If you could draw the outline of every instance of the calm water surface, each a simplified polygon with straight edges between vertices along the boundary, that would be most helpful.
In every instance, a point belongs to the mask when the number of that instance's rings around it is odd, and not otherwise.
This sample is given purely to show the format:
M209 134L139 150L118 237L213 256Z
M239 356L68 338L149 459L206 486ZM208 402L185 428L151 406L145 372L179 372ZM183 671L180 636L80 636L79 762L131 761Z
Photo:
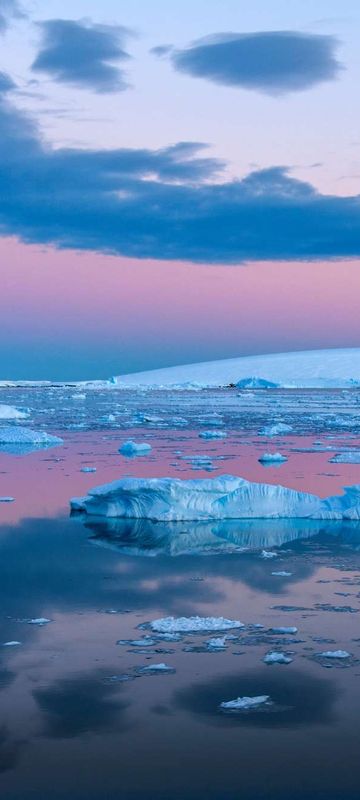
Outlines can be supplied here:
M110 522L69 517L69 499L96 485L128 474L140 476L208 477L229 473L327 495L340 492L342 486L360 482L360 465L331 463L334 453L360 447L358 392L201 392L167 393L89 392L84 400L73 399L74 390L23 390L2 391L0 402L32 409L27 425L61 435L64 446L25 454L0 451L0 496L15 496L15 503L0 503L0 644L17 640L21 644L0 648L0 789L3 800L91 800L206 799L213 800L309 798L313 800L354 800L359 797L360 641L360 525L287 520L164 525L144 521ZM222 633L185 634L175 642L152 636L148 624L157 617L195 615L240 619L246 627L229 631L222 650L209 650L208 640ZM250 712L224 714L219 703L241 696L269 695L273 705ZM152 443L151 455L128 460L119 454L118 447L128 438ZM258 434L263 426L280 420L292 426L292 432L270 440ZM263 468L257 459L266 450L279 450L289 458L281 467ZM270 651L284 652L292 662L267 666L262 659ZM227 431L227 439L205 441L198 434L215 426ZM350 654L344 660L320 657L319 653L342 649ZM197 468L192 456L208 455L211 472ZM274 634L271 627L296 626L297 634ZM170 666L168 673L142 670L159 662ZM42 626L28 622L39 617L51 620ZM81 473L83 466L96 466L96 473ZM276 554L264 559L263 550Z

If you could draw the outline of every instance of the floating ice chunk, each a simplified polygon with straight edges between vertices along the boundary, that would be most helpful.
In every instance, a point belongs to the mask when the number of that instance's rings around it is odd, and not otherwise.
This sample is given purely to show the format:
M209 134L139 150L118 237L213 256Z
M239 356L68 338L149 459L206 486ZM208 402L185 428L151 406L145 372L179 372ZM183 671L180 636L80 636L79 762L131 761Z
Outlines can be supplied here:
M236 383L236 388L243 389L261 389L276 388L280 388L280 384L272 381L253 376L253 377L244 378L240 380Z
M22 645L20 641L12 640L13 641L4 642L2 646L5 647L14 647Z
M333 651L325 651L321 653L318 653L319 657L331 659L346 659L351 657L351 654L344 650L337 650Z
M293 574L291 572L283 571L274 571L270 574L272 574L272 576L283 577L289 577Z
M288 664L292 662L292 658L291 658L280 652L273 651L266 654L263 660L263 662L269 665L277 663L280 664Z
M259 435L262 436L271 437L291 432L292 430L292 426L284 423L280 422L269 426L265 426L262 430L259 431Z
M204 631L219 631L237 628L243 628L244 624L236 620L232 620L221 617L204 617L196 616L175 618L171 617L160 618L155 620L150 623L151 629L156 632L165 633L173 633L180 632L182 633Z
M142 673L143 672L175 672L175 669L165 663L161 662L162 663L152 664L148 665L141 668Z
M94 467L89 466L85 466L81 468L81 472L86 473L95 473L97 468L93 466Z
M209 639L206 644L208 649L213 650L222 650L226 648L226 636L222 637L218 637Z
M4 404L0 404L0 420L28 419L30 415L30 411L27 409L21 409L8 405Z
M82 393L76 393L72 395L71 394L71 399L74 400L78 401L82 401L86 399L86 394Z
M32 452L33 450L62 445L64 441L60 438L46 433L42 431L37 431L24 427L7 425L0 427L0 450L6 452L17 454L24 454Z
M156 640L150 637L146 637L136 640L119 640L115 643L118 645L126 645L134 647L149 647L153 646L157 643Z
M4 497L0 497L0 503L9 503L14 502L15 498L11 496L2 496Z
M204 431L199 433L199 437L203 439L210 440L222 439L227 437L227 433L224 431L212 430L208 430L210 431Z
M270 699L270 695L260 695L262 696L246 697L248 696L240 697L230 701L225 701L221 703L219 707L224 710L250 710L258 707L264 704L269 704Z
M262 550L261 555L262 558L265 559L272 559L277 557L278 555L278 553L271 551Z
M150 444L146 443L137 443L132 440L128 440L119 448L119 452L123 455L127 456L131 456L140 455L148 453L152 449Z
M270 633L274 634L287 635L285 634L293 635L297 633L298 631L297 627L293 626L282 626L278 627L274 627L270 628Z
M329 458L329 463L339 463L360 464L360 450L355 451L344 452L336 455L330 459Z
M27 623L32 625L43 626L51 622L51 620L47 618L43 617L38 617L40 618L35 618L26 620Z
M279 452L274 452L276 453L265 453L257 460L261 463L282 463L288 461L287 457L283 455Z

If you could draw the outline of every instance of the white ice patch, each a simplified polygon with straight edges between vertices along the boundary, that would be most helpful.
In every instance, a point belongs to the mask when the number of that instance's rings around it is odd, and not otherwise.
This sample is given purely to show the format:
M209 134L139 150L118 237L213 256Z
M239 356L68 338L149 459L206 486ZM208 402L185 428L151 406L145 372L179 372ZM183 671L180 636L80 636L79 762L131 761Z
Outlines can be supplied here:
M227 433L225 431L213 430L208 430L199 433L199 437L203 439L209 440L213 440L222 439L227 437Z
M2 646L5 647L13 647L20 646L21 644L21 642L16 640L11 640L13 641L4 642Z
M138 443L132 440L128 440L119 448L119 452L123 455L128 456L142 455L146 454L152 450L151 445L147 443L143 442L144 443Z
M11 496L2 496L4 497L0 497L0 503L9 503L14 502L15 498Z
M338 650L334 651L325 651L321 653L319 653L319 657L331 659L346 659L351 657L351 654L344 650Z
M262 695L260 696L248 697L246 696L237 698L233 700L227 701L220 703L220 708L226 710L250 710L267 703L271 700L269 695Z
M28 419L30 415L30 411L27 409L19 409L15 407L8 405L4 404L0 404L0 419L3 420Z
M272 574L272 576L283 577L289 577L293 574L291 572L283 571L274 571L270 574Z
M206 644L208 649L212 650L221 649L225 649L226 645L226 636L222 637L218 637L209 639Z
M356 451L352 451L340 453L337 454L328 461L331 463L337 463L360 464L360 451L358 450Z
M131 519L148 519L166 521L246 519L329 519L333 520L360 519L360 484L344 488L344 495L337 495L322 499L314 495L278 485L255 483L230 475L223 475L217 478L183 480L172 478L125 478L91 489L86 497L70 500L72 508L90 515ZM262 551L263 558L273 557Z
M259 436L272 437L288 433L292 431L292 426L284 423L280 422L269 426L265 426L264 428L259 431Z
M244 627L244 624L239 621L220 617L204 617L196 616L175 618L171 617L160 618L155 620L150 623L151 629L156 632L165 633L180 633L218 631L227 630Z
M141 671L144 672L173 672L174 668L170 666L165 663L161 662L162 663L153 664L143 667Z

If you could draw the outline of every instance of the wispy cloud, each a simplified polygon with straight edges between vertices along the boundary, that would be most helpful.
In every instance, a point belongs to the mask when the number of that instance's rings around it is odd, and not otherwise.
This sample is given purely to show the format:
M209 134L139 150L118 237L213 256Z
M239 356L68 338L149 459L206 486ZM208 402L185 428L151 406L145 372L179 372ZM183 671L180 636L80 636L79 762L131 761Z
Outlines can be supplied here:
M33 71L46 73L55 81L72 85L77 87L90 89L99 93L120 92L128 87L124 70L111 62L125 62L131 57L124 48L124 44L130 33L129 29L119 26L99 25L84 21L80 21L57 19L52 19L39 23L43 38L42 45L32 66Z

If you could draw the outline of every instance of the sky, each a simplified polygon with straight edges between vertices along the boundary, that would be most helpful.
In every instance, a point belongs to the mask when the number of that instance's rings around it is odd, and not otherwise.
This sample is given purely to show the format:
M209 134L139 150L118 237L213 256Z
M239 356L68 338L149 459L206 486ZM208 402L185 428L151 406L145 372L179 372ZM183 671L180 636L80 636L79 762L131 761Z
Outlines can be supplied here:
M356 0L251 0L191 0L101 0L77 0L76 5L55 0L0 0L1 67L0 71L0 379L65 380L104 378L144 369L240 355L328 347L360 346L358 303L360 283L360 122L357 99L360 74L358 39L360 8Z

